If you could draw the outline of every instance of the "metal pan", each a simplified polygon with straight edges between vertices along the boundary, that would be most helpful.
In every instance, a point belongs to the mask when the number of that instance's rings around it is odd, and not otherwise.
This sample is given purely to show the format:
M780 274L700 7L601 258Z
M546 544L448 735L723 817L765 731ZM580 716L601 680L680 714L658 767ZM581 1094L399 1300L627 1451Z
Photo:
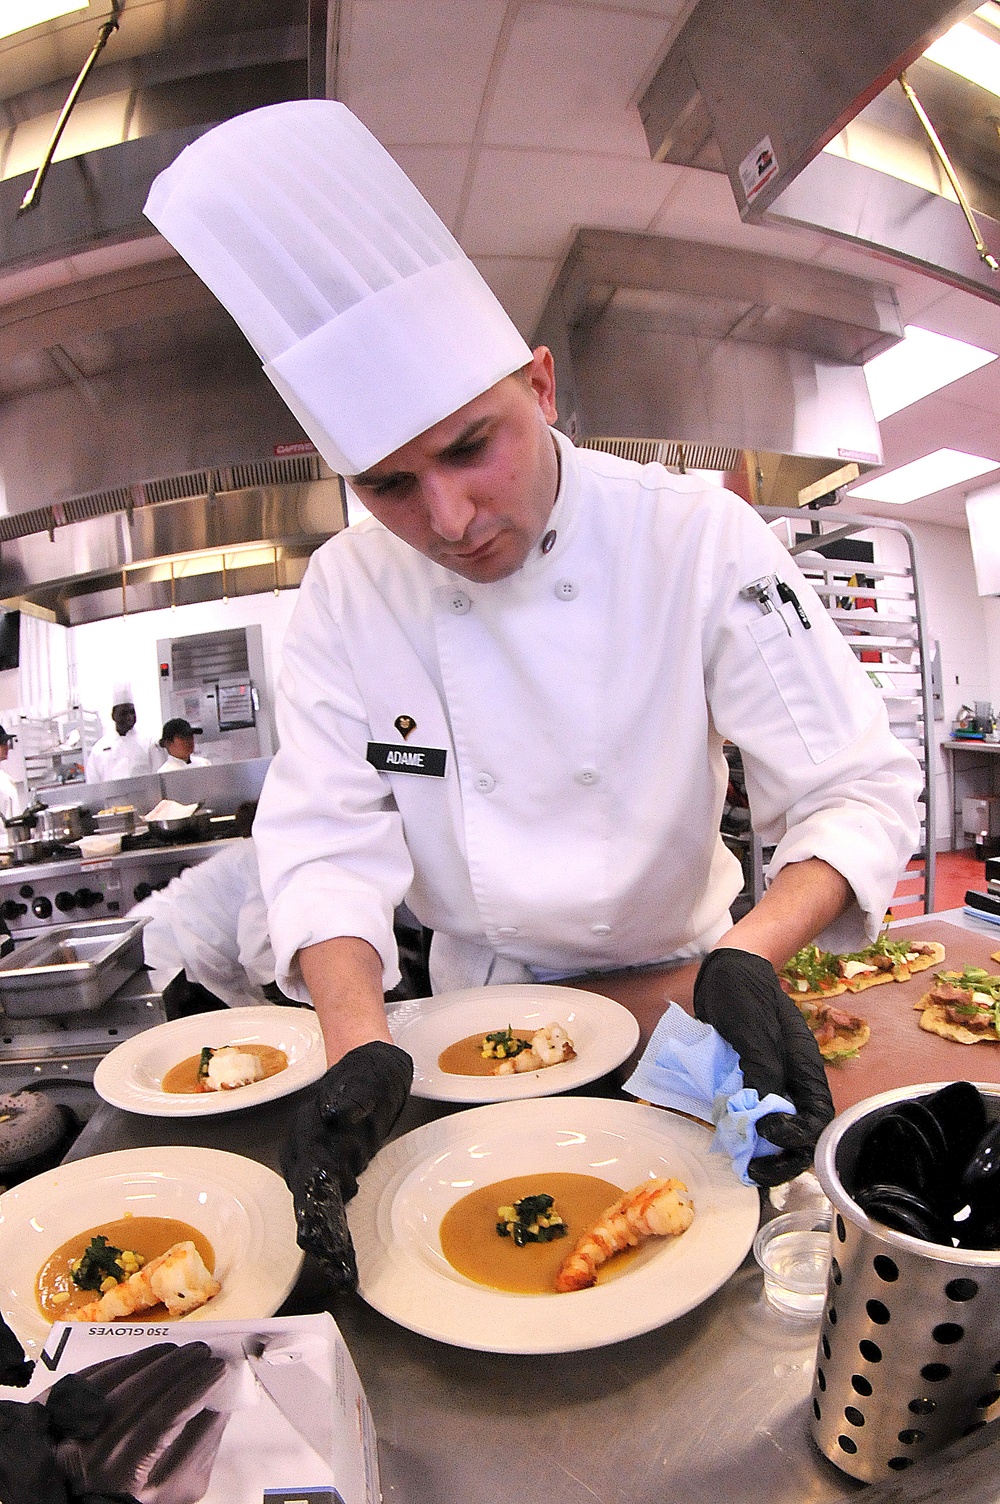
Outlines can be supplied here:
M146 822L150 831L168 841L178 841L188 838L202 840L207 838L210 833L211 810L202 809L187 817L172 819L164 819L148 818Z
M14 1019L95 1011L143 964L142 935L144 920L125 920L79 922L53 928L0 962L0 1000L4 1012Z

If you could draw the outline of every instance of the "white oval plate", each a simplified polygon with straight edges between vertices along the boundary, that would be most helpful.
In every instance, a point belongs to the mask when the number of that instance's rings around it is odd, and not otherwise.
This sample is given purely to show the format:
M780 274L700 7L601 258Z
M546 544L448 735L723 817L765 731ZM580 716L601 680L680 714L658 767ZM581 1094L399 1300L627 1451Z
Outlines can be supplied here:
M399 1004L387 1015L393 1040L414 1058L413 1095L438 1101L476 1104L549 1096L594 1082L627 1059L639 1040L639 1025L629 1010L602 995L554 985L531 984L494 986L455 991ZM485 1034L511 1025L518 1034L530 1033L556 1020L566 1029L577 1053L573 1060L537 1071L507 1076L462 1076L441 1072L437 1063L443 1048L481 1030Z
M225 1320L271 1316L281 1306L295 1284L304 1257L297 1246L293 1199L282 1179L267 1167L240 1155L198 1147L147 1147L114 1152L69 1162L18 1185L0 1196L0 1312L31 1357L37 1357L51 1327L36 1305L35 1283L39 1269L54 1251L75 1234L129 1213L177 1218L205 1233L216 1254L215 1272L223 1287L218 1296L181 1320Z
M410 1330L466 1349L517 1354L559 1353L593 1348L627 1339L676 1319L706 1299L738 1268L750 1246L759 1222L759 1193L738 1181L727 1155L709 1153L711 1129L655 1108L632 1103L580 1097L494 1105L459 1113L424 1126L384 1146L361 1177L358 1195L346 1208L358 1259L360 1295L375 1309ZM542 1190L546 1170L596 1174L628 1190L650 1177L677 1176L692 1192L696 1220L679 1239L650 1239L628 1270L615 1280L572 1294L518 1295L489 1289L462 1276L444 1259L438 1235L442 1217L455 1202L476 1188L516 1175L538 1174Z
M207 1116L241 1110L289 1095L321 1077L328 1067L319 1023L313 1010L276 1005L263 1005L202 1013L164 1023L124 1041L100 1061L94 1074L94 1086L101 1097L112 1105L141 1115L185 1118ZM202 1047L262 1043L285 1051L290 1065L272 1077L233 1090L193 1094L173 1094L162 1091L161 1080L171 1067L200 1051Z

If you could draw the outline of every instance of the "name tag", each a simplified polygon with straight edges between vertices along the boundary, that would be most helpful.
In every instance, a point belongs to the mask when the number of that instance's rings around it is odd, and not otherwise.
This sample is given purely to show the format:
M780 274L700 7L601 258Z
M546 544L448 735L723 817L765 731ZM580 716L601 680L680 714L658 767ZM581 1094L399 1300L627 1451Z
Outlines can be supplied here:
M445 776L447 750L441 749L370 742L367 747L366 758L379 771L413 774L441 778Z

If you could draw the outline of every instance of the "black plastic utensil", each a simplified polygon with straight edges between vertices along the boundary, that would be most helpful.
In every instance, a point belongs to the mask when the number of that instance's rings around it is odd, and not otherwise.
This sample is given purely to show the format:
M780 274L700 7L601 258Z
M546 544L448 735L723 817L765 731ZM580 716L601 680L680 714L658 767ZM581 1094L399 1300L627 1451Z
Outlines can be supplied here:
M896 1185L883 1184L868 1187L855 1194L856 1202L868 1216L888 1227L925 1241L951 1246L951 1234L947 1222L922 1198Z
M949 1171L958 1179L987 1129L988 1121L984 1102L977 1088L969 1081L958 1081L949 1084L930 1096L920 1099L920 1104L935 1117L942 1128L949 1154Z
M993 1179L1000 1173L1000 1121L991 1125L979 1140L963 1172L962 1183L969 1188L975 1187Z

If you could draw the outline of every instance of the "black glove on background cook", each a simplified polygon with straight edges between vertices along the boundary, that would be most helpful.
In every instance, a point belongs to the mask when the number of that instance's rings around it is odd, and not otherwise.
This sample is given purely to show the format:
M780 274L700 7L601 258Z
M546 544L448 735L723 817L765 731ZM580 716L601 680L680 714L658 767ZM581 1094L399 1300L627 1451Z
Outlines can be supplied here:
M738 949L721 948L707 955L698 972L693 995L695 1016L713 1027L738 1052L745 1085L756 1089L761 1099L772 1091L785 1097L795 1105L797 1114L770 1113L757 1122L758 1132L783 1151L774 1156L753 1158L748 1167L749 1176L762 1186L773 1186L793 1178L811 1165L814 1148L823 1128L834 1116L834 1108L822 1059L816 1041L798 1008L782 990L773 966L761 957Z
M413 1060L403 1051L390 1043L374 1041L351 1050L325 1074L296 1113L281 1155L281 1168L294 1200L299 1246L320 1260L338 1288L357 1288L357 1268L343 1204L357 1192L357 1178L388 1137L406 1103L413 1075Z

